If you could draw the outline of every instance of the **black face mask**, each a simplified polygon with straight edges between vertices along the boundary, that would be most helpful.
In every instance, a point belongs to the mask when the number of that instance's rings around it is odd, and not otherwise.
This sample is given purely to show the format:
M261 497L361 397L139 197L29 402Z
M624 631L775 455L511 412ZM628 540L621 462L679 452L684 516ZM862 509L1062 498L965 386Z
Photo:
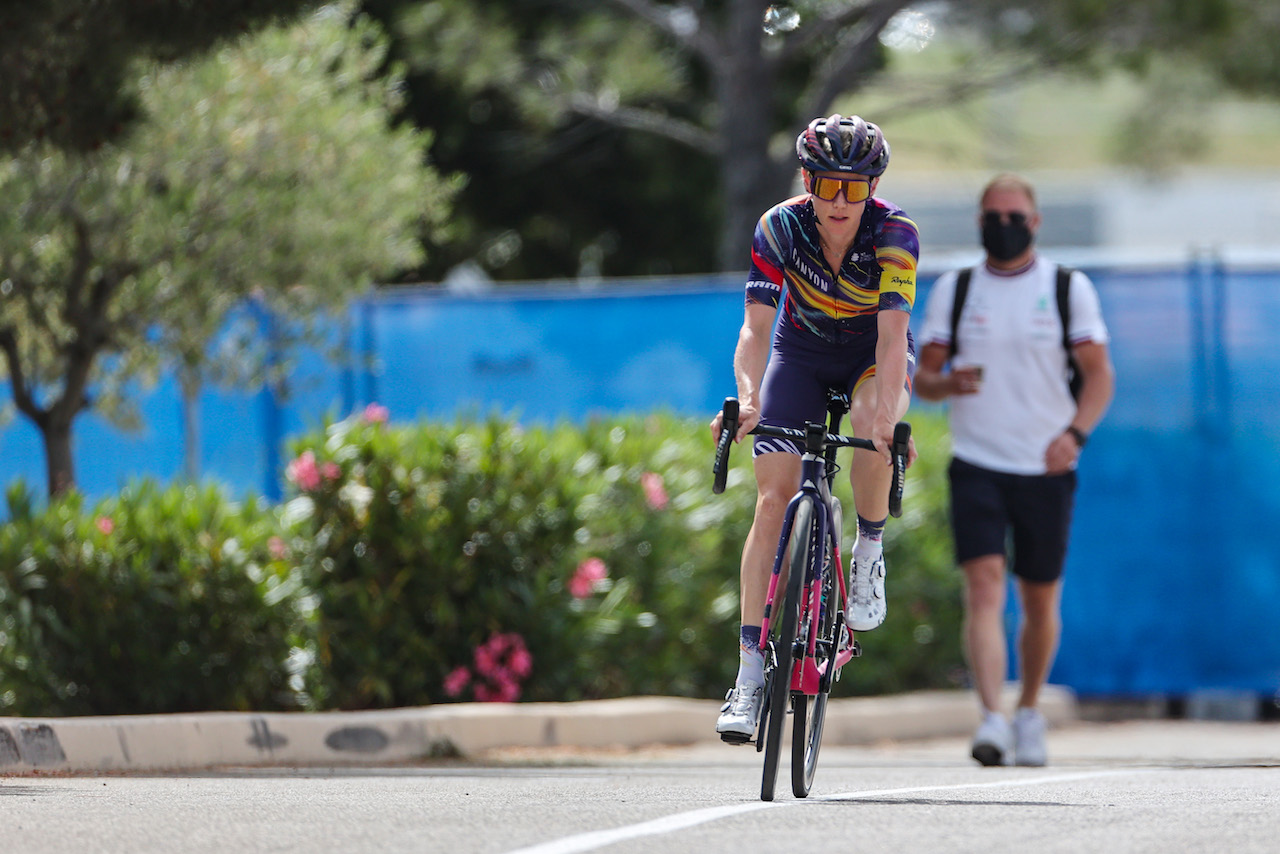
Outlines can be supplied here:
M983 216L981 232L982 245L991 257L998 261L1009 261L1025 252L1032 243L1032 235L1025 216L1018 213L1010 214L1008 223L1003 222L998 214L987 213Z

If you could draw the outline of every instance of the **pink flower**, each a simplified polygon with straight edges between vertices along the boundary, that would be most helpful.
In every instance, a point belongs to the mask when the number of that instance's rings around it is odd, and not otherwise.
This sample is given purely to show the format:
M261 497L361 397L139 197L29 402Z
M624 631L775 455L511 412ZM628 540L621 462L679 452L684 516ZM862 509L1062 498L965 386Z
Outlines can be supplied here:
M466 687L469 683L471 678L471 672L465 667L460 666L456 668L447 675L444 681L443 686L446 695L450 697L457 697Z
M268 548L269 552L273 558L278 560L288 556L288 549L284 539L274 534L268 541Z
M650 507L656 510L663 510L667 505L669 499L664 487L664 481L660 474L652 472L645 472L640 479L645 494L646 500Z
M387 422L389 415L389 411L387 407L375 403L371 403L367 405L362 414L362 419L365 423L372 424L381 424Z
M531 673L533 660L531 655L526 648L522 644L518 649L513 650L509 658L509 665L511 670L514 675L522 679L526 677Z
M95 520L95 524L98 530L104 535L110 535L114 529L114 522L109 516L100 516Z
M500 667L497 654L487 643L477 647L474 651L474 661L477 672L486 677L491 675Z
M580 563L567 585L571 595L580 599L588 597L594 592L597 582L608 577L607 567L600 558L589 558Z
M311 449L303 452L300 456L288 464L286 471L286 477L305 491L315 490L320 484L320 476L315 456Z
M321 471L325 479L332 481L340 478L342 473L341 468L336 462L328 461L321 466Z

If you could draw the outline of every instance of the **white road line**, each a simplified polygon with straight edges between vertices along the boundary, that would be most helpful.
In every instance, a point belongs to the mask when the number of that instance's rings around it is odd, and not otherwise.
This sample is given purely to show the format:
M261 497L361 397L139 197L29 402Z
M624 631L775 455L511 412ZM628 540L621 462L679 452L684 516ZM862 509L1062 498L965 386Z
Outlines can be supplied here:
M732 816L772 808L801 805L811 801L841 801L931 792L1004 787L1019 787L1150 772L1154 769L1136 768L1061 774L1028 778L1017 778L986 782L859 791L778 802L755 802L694 810L623 827L579 834L511 851L507 854L575 854L634 839L667 833Z
M787 802L762 802L757 802L702 809L673 815L641 823L613 829L580 834L512 851L508 854L570 854L591 850L615 843L642 837L666 833L735 815L770 808L786 806Z

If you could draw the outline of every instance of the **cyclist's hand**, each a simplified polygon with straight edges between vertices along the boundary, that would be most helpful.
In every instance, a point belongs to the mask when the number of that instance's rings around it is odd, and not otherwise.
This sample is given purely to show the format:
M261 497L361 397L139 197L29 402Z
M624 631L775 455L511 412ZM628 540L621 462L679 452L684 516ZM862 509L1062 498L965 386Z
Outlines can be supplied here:
M883 457L888 465L892 465L892 447L894 435L895 424L891 422L885 422L877 419L872 429L872 433L870 437L874 443L878 453Z
M750 431L756 427L760 422L761 414L756 407L748 405L742 405L739 414L739 426L737 435L734 441L739 443L750 434Z
M908 447L908 451L907 468L910 468L918 456L914 439L914 434L909 438Z
M760 415L757 409L753 406L741 404L739 410L739 424L737 434L734 438L735 443L740 443L760 421ZM723 427L723 411L717 413L710 424L710 428L712 433L713 443L718 444Z

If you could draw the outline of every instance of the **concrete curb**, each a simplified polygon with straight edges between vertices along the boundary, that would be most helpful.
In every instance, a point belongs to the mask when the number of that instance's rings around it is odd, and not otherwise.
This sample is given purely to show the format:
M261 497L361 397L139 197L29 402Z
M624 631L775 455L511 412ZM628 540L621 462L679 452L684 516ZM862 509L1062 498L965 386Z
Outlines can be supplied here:
M573 703L484 704L474 703L363 712L283 713L225 713L41 719L0 718L0 774L165 771L190 771L222 766L322 767L403 763L443 756L473 757L491 749L521 747L632 748L658 744L680 745L717 740L713 728L721 701L663 697L638 697ZM855 744L969 734L978 723L978 708L972 692L944 691L830 701L824 737L827 744ZM1067 689L1047 685L1039 705L1052 726L1070 725L1079 719L1075 696ZM1011 691L1004 697L1010 709L1015 701Z

